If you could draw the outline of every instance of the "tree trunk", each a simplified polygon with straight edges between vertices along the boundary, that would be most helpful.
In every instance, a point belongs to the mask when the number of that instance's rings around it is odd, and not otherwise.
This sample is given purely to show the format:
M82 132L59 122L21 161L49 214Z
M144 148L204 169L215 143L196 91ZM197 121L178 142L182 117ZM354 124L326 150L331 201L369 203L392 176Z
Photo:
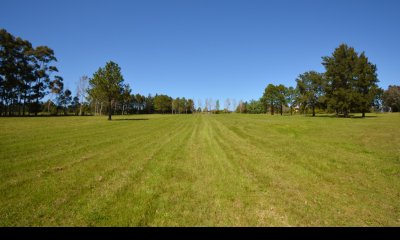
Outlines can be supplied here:
M348 111L346 108L344 111L344 117L347 118L349 117Z
M38 113L39 99L40 98L36 98L36 102L35 111L35 115L36 117Z
M21 116L21 94L19 95L18 106L18 116Z
M10 98L10 102L9 100L10 103L6 106L8 106L8 115L11 116L12 114L11 115L12 109L12 101Z
M82 116L82 110L83 104L81 102L80 105L79 116Z
M291 115L292 115L293 109L291 105L290 110Z
M103 102L101 102L100 105L100 110L99 115L102 115Z
M25 110L26 98L26 92L24 91L23 97L22 112L22 116L26 115L25 114Z
M31 105L31 101L28 97L27 109L27 113L29 117L30 116L30 112L31 114L29 106Z
M312 116L315 117L315 106L313 104L312 109Z
M108 120L111 120L112 110L112 104L111 106L112 102L110 98L109 100L109 107L108 116Z
M48 113L50 116L50 104L51 102L49 98L48 103Z
M365 110L363 110L362 113L362 118L365 118Z
M271 115L274 115L274 108L271 104Z

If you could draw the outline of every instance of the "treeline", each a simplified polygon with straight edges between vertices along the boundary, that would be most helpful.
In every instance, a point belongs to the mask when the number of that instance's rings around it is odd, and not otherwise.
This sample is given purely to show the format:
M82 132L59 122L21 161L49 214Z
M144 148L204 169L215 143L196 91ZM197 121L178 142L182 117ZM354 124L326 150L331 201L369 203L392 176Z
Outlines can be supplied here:
M64 89L63 77L56 75L58 69L54 65L57 61L53 50L46 46L33 47L29 41L14 36L4 29L0 29L0 116L17 116L45 114L50 115L97 115L108 114L110 120L112 114L167 113L194 113L194 103L192 99L180 98L175 99L169 96L161 94L152 95L131 94L131 89L128 84L124 84L121 70L115 62L108 62L105 67L100 69L90 78L86 76L81 77L77 84L75 97L70 89ZM47 96L46 102L41 100Z
M385 91L377 86L378 81L376 65L372 64L363 52L359 54L354 49L342 43L333 53L331 56L322 57L322 64L326 70L323 74L315 71L309 71L299 75L296 80L297 84L296 87L287 87L281 84L279 85L268 84L262 97L258 100L253 100L249 102L242 102L236 107L236 112L245 113L264 113L269 112L273 115L277 113L283 114L284 110L289 111L292 115L293 111L303 113L310 111L314 117L317 109L324 112L334 113L338 116L350 117L350 113L362 113L362 117L365 117L365 113L373 111L391 111L396 112L400 110L400 86L389 86L388 90Z
M190 114L195 112L193 100L192 99L180 98L173 98L167 95L163 94L156 94L153 96L150 94L146 96L139 94L130 94L128 95L121 95L121 98L112 100L111 104L112 108L112 115L116 115L119 114L123 115L134 114L148 114L159 113L164 114L168 113L177 114ZM104 101L96 99L89 98L90 100L86 103L88 111L89 112L94 115L103 115L108 113L107 106L108 104Z
M377 67L369 61L364 52L358 53L355 49L344 44L335 49L331 56L322 57L322 65L326 68L324 73L309 71L299 75L296 80L297 85L293 87L287 87L281 84L277 85L268 84L263 95L259 99L246 102L227 99L224 103L224 107L221 111L219 100L206 99L204 109L200 99L196 110L193 99L175 98L162 94L150 95L133 94L129 84L125 84L120 67L115 62L109 62L94 73L92 77L82 76L76 84L76 95L69 89L64 89L63 78L57 74L58 70L55 65L57 60L52 49L46 46L33 47L30 42L15 36L0 28L0 116L17 116L45 114L50 115L99 115L108 114L110 120L112 114L144 114L161 113L184 114L197 112L218 113L229 113L232 105L234 110L239 113L267 113L274 114L311 112L314 117L317 112L335 113L339 116L349 117L351 113L361 112L364 117L366 112L377 111L389 111L396 112L400 111L400 86L391 86L385 91L378 87ZM47 96L46 102L41 101Z
M162 94L158 94L145 96L140 94L129 94L129 96L125 96L122 98L112 100L111 105L111 111L112 115L146 114L160 113L162 114L166 113L179 114L189 114L194 112L193 101L194 100L182 98L175 98ZM71 96L71 92L67 89L55 98L55 102L49 100L41 104L41 110L43 114L58 115L74 115L78 116L89 115L108 115L108 102L97 99L93 99L89 97L85 100L81 102L77 96L73 97ZM174 101L180 102L178 108L173 108Z

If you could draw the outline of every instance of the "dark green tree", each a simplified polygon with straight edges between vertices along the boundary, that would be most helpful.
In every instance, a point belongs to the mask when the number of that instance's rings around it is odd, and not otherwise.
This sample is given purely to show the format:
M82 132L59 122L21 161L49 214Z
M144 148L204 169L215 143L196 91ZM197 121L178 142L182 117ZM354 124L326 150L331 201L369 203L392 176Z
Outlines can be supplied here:
M9 115L13 115L15 111L15 106L19 107L17 111L20 116L22 104L23 114L25 114L25 105L30 102L32 91L32 83L35 79L34 71L36 66L34 63L35 58L33 54L34 50L32 47L31 43L18 37L15 37L4 29L0 29L0 108L0 114Z
M179 113L185 113L183 112L187 113L187 101L185 97L184 97L179 100L179 104L178 109Z
M349 117L349 111L361 111L364 118L365 112L369 110L374 103L376 96L380 93L377 85L378 81L376 70L376 66L370 63L364 52L359 55L353 48L346 45L347 44L342 44L333 52L332 56L323 57L323 64L326 70L325 76L326 80L325 90L328 107L335 109L337 116L341 111L344 115L344 117Z
M321 96L323 95L323 76L319 73L314 71L310 71L299 75L300 76L296 79L297 85L297 89L299 89L299 101L303 107L308 107L312 109L312 116L315 116L315 108L319 105Z
M188 99L187 102L187 108L190 113L194 113L195 111L194 101L192 99Z
M327 102L328 106L335 110L337 115L342 111L345 117L349 117L349 112L354 105L355 92L353 87L356 75L355 71L358 57L356 52L354 48L350 47L345 44L341 44L333 53L332 56L323 57L323 64L326 70L325 75L327 79L326 92Z
M172 102L172 98L166 95L160 94L162 95L156 95L154 98L154 108L157 112L162 113L166 113L171 111Z
M287 89L284 85L280 84L281 85L276 86L277 96L278 105L280 110L280 114L283 115L283 106L287 106L286 98L287 94Z
M121 95L122 108L121 112L123 116L124 114L127 109L132 98L131 95L131 89L129 85L130 84L125 84L124 86L123 84L123 89Z
M62 109L64 113L64 115L67 115L67 111L70 104L72 100L72 92L68 89L67 89L60 94L59 95L57 99L58 107Z
M392 112L399 112L400 110L400 86L393 85L389 85L388 89L384 91L383 96L383 103L386 109Z
M89 87L88 94L94 97L94 99L98 98L103 99L107 101L108 113L108 120L111 120L112 112L112 102L119 99L123 89L123 77L121 73L121 68L115 62L111 61L106 63L105 67L99 68L97 72L95 72L93 76L89 81Z
M57 97L62 93L64 85L63 82L63 78L59 76L55 76L53 82L52 80L49 84L50 94L53 95L53 93ZM49 114L50 112L50 105L51 101L49 101L48 102L48 107L47 105L48 111ZM52 97L50 97L50 100L51 100Z
M369 61L364 52L358 54L353 48L346 45L347 44L342 44L333 52L332 56L327 57L323 57L323 64L326 70L325 76L326 80L325 90L326 94L326 102L329 108L335 109L337 116L341 111L344 115L344 117L349 117L349 111L360 111L365 118L365 114L373 106L377 96L380 91L377 85L378 82L376 65L373 64Z
M180 98L175 98L177 99L173 99L172 102L172 112L174 115L174 113L176 114L179 109Z
M146 104L146 100L145 96L144 96L140 94L137 94L133 96L133 97L135 104L136 113L138 114L143 111Z
M39 110L39 101L48 93L48 89L51 79L51 74L54 72L58 72L58 70L55 66L51 65L53 62L57 62L56 58L53 50L46 46L39 46L34 49L33 53L34 57L34 64L35 68L34 72L35 80L32 87L33 94L31 96L32 103L31 108L34 112L35 115L37 115Z
M80 100L78 96L76 96L72 98L72 102L71 102L70 106L75 116L76 114L76 116L80 115L80 104L79 100Z
M263 95L262 99L267 109L269 106L271 114L272 115L274 115L276 109L280 107L280 100L278 87L272 84L268 84L268 85L265 90Z
M267 112L266 111L265 106L262 102L261 100L251 100L247 105L247 113L255 114L259 114Z
M292 116L293 113L293 107L299 102L297 102L299 98L299 90L296 86L296 88L294 88L291 86L288 88L287 89L286 98L286 102L289 106L290 108L290 112Z
M154 96L153 98L151 94L150 94L144 99L145 111L145 112L149 114L154 113Z
M362 113L362 117L364 118L366 112L370 110L371 106L374 105L374 101L376 96L379 92L379 88L377 84L379 82L376 71L377 71L376 65L371 64L363 51L357 59L355 71L355 90L356 88L355 95L356 106Z

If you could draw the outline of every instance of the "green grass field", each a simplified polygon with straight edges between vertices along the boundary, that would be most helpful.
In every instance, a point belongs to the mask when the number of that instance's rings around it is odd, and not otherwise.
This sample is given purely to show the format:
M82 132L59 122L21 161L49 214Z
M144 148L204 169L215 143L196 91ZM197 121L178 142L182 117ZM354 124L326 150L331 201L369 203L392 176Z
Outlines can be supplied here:
M227 115L155 115L115 116L113 121L107 121L105 117L72 117L0 118L0 226L229 226L400 226L400 114L380 114L365 118L338 119L329 117L281 116L231 114Z

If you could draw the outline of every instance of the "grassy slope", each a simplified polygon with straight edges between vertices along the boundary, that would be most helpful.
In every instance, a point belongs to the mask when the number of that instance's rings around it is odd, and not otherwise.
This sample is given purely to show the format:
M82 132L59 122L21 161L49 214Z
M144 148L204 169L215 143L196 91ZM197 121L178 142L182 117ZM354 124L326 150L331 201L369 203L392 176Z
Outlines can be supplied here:
M149 120L125 120L108 122L105 117L0 118L0 225L123 225L197 225L231 225L352 225L383 225L400 226L400 114L389 114L363 119L341 119L322 117L313 118L300 116L286 117L277 116L232 114L228 115L151 115L131 116L127 118L145 118Z

